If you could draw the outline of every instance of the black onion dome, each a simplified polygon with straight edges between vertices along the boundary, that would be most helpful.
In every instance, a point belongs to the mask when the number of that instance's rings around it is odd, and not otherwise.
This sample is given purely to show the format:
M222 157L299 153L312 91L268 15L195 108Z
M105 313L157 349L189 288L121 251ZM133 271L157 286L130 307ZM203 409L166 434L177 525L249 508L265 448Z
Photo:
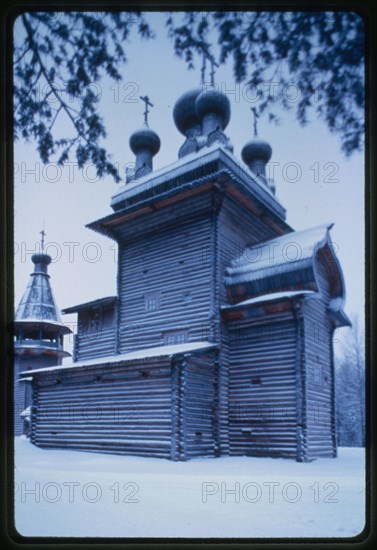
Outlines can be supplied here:
M40 264L49 265L51 262L52 261L50 256L46 254L40 253L36 254L35 253L32 257L32 262L35 264Z
M153 155L157 154L160 149L161 142L159 136L146 125L142 128L137 130L130 136L129 143L131 150L135 154L143 150L150 150Z
M272 155L272 149L269 143L265 141L256 138L246 143L242 150L242 158L245 163L248 164L255 160L260 160L268 163Z
M196 101L196 110L197 114L201 119L206 113L213 112L219 113L222 118L223 122L223 129L225 129L229 122L230 118L230 103L228 97L223 93L214 89L209 89L202 92L198 97Z
M186 135L187 130L196 124L200 124L200 120L197 115L195 107L195 103L197 98L200 94L202 92L202 88L198 87L190 90L181 95L176 102L173 111L173 116L175 124L178 130L184 135Z

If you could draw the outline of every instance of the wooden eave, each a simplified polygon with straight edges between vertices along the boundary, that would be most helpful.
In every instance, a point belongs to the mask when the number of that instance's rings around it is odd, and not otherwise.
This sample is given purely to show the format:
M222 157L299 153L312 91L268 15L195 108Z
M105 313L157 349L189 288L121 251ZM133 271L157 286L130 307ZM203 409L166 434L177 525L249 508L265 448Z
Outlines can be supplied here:
M224 173L223 177L208 178L198 185L186 184L179 188L172 189L169 193L165 193L161 194L161 198L156 197L147 204L133 205L87 225L91 229L100 233L116 239L116 228L120 225L137 218L173 205L193 197L209 191L220 185L224 189L224 194L231 197L258 218L278 235L284 234L293 230L284 220L279 219L275 214L269 213L266 207L260 203L245 190L241 189L228 173Z

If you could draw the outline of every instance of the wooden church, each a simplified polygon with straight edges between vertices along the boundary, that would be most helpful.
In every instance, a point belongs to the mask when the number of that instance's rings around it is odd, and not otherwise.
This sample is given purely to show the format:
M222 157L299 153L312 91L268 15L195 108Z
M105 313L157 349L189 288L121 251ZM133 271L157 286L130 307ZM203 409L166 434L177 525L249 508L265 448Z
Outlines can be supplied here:
M67 308L62 313L78 313L78 324L72 364L51 366L42 361L21 373L21 378L32 378L31 440L37 446L166 458L182 461L197 457L240 455L290 458L299 461L336 456L334 400L334 370L332 337L335 329L350 323L343 311L345 292L341 269L334 253L330 236L331 223L296 233L285 221L286 212L275 196L274 186L266 176L266 166L272 154L270 145L255 136L242 149L243 164L234 156L232 145L225 132L230 118L230 101L212 85L187 91L176 102L173 114L176 127L185 138L176 162L153 172L152 160L160 148L160 137L148 126L148 98L142 98L146 103L144 126L130 136L130 146L136 157L134 173L128 173L125 185L111 198L112 213L91 223L87 227L117 242L119 253L116 295ZM64 332L60 319L56 319L56 336ZM36 263L46 266L47 256Z

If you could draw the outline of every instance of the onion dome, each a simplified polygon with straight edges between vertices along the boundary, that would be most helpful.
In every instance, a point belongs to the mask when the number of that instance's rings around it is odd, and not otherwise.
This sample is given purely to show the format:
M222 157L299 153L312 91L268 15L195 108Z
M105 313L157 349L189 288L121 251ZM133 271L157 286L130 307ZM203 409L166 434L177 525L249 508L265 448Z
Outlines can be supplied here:
M180 133L184 135L192 128L196 126L200 126L200 120L196 112L195 104L197 97L202 93L202 88L198 87L183 93L176 102L173 111L173 116L175 124Z
M140 99L145 103L144 116L144 123L143 127L133 132L129 140L129 144L132 151L136 155L135 164L135 170L131 173L126 171L126 182L128 182L145 176L153 170L153 157L157 154L160 149L161 142L159 136L152 130L148 127L148 115L149 111L148 107L154 107L150 100L146 94L145 96L140 96Z
M207 115L217 115L221 124L221 130L224 130L228 124L230 119L230 103L228 97L223 93L213 88L211 88L201 92L199 96L197 97L195 105L197 114L200 119L205 119Z
M145 124L143 127L137 130L130 136L129 143L132 152L136 155L141 152L145 151L149 151L152 156L156 155L160 149L161 142L159 136Z
M255 138L246 143L242 150L242 158L245 163L249 166L256 161L262 162L267 165L272 155L272 149L269 143L265 141Z
M130 136L129 143L131 149L135 156L135 169L133 173L127 177L127 182L143 177L150 173L153 169L153 156L157 154L160 149L161 142L159 137L156 132L155 132L149 128L147 122L145 122L144 126L136 131Z

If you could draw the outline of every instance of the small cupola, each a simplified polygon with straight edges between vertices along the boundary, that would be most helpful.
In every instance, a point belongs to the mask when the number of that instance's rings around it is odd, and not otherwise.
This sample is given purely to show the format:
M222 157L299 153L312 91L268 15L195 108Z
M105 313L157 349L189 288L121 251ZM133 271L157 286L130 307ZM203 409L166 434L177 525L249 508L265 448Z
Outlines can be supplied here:
M148 106L154 106L150 102L148 96L140 97L140 99L145 102L144 121L143 127L133 132L129 140L129 144L132 151L136 155L135 164L135 169L133 174L127 177L127 181L132 181L148 174L153 170L153 157L159 152L161 143L160 139L156 132L149 128L148 121L148 115L149 111Z
M254 135L253 139L247 142L244 146L241 152L242 159L251 171L262 180L269 189L275 194L275 185L266 178L266 164L270 161L272 154L272 150L271 146L268 142L258 138L257 127L257 114L256 110L253 106L251 109L254 116L254 122L253 126L254 130Z
M48 267L47 267L51 262L51 258L49 255L42 253L38 253L33 255L31 259L34 264L34 273L42 273L47 274L48 272Z

